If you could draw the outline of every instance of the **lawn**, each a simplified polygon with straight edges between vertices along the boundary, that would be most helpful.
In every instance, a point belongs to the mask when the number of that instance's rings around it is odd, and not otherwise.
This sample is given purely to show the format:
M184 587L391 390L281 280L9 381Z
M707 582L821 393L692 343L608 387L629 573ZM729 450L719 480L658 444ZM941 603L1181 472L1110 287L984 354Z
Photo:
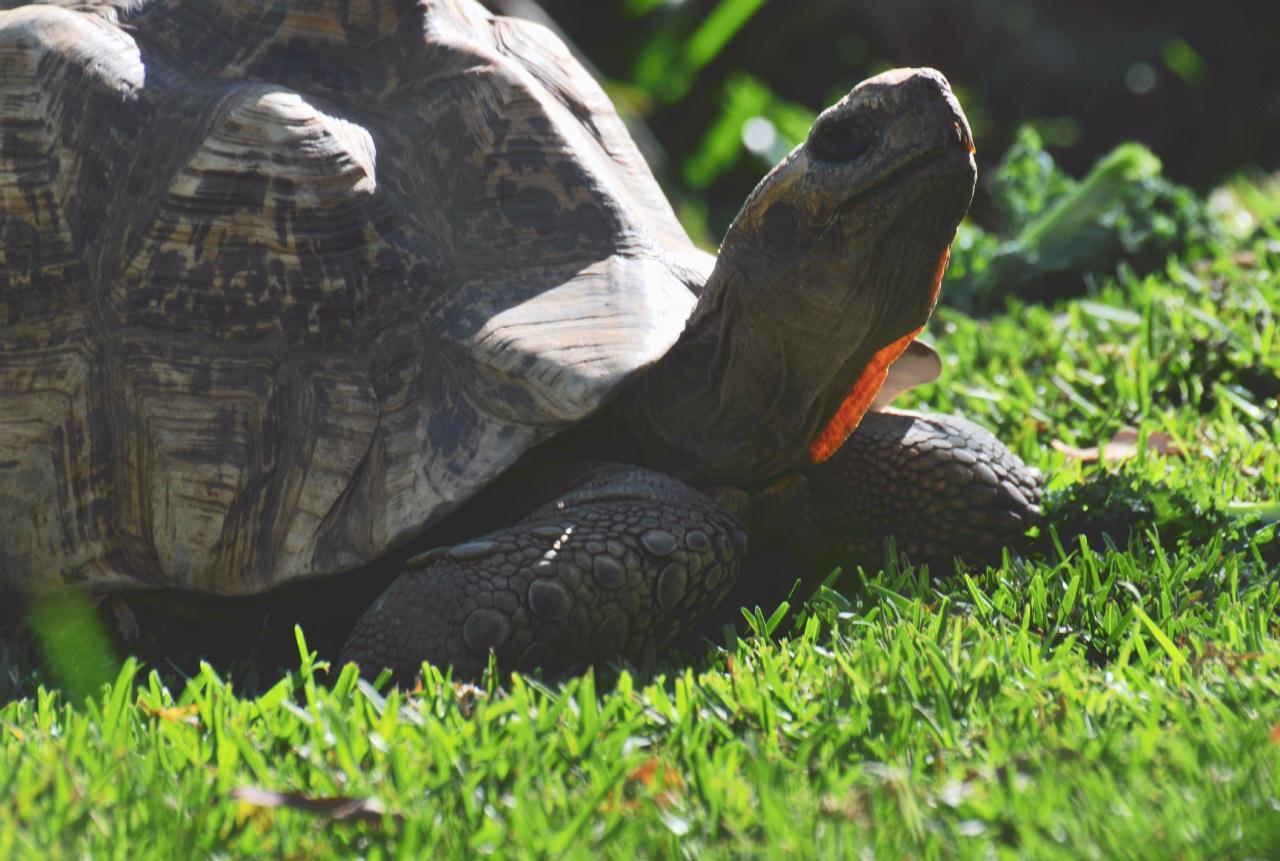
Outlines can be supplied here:
M278 683L238 690L210 666L185 681L123 661L105 682L35 670L16 651L0 657L0 858L465 857L1280 858L1280 542L1275 540L1280 342L1279 194L1257 179L1215 197L1216 238L1182 243L1182 222L1162 226L1172 254L1138 275L1127 252L1080 277L1085 294L1034 302L1000 301L992 311L965 293L996 241L970 230L961 234L952 306L939 309L928 331L947 360L942 381L913 394L911 406L961 413L988 426L1048 478L1047 522L1026 553L987 569L842 571L802 608L753 616L752 630L645 672L610 667L553 684L494 672L478 686L458 685L429 667L420 690L402 693L357 680L353 670L316 663L301 638L299 668Z

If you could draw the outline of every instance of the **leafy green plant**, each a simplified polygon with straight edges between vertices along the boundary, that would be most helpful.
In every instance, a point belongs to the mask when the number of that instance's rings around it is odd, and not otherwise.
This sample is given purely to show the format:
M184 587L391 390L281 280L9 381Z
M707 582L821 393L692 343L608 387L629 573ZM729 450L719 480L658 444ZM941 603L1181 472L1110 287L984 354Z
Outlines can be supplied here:
M1135 541L1157 540L1164 549L1174 552L1220 540L1224 546L1239 548L1247 545L1259 531L1280 520L1280 503L1274 501L1230 502L1219 499L1204 486L1177 487L1118 471L1097 475L1090 480L1051 491L1044 504L1045 518L1053 533L1043 535L1041 545L1047 552L1060 543L1074 545L1082 538L1094 546L1131 547ZM1267 530L1258 546L1265 549L1269 557L1280 554L1280 546L1271 547L1273 531Z
M1011 296L1040 301L1081 293L1089 279L1098 280L1113 272L1120 262L1141 273L1156 270L1172 255L1197 257L1221 238L1221 231L1205 205L1188 189L1164 179L1159 158L1138 143L1123 144L1101 159L1083 180L1075 181L1058 169L1034 129L1025 126L1002 161L989 187L1001 222L994 235L967 224L953 260L953 276L948 301L971 310L991 310Z
M718 56L732 38L755 14L764 4L766 0L720 0L692 30L686 30L683 21L673 17L645 42L636 61L632 77L633 83L669 102L676 101L688 92L701 70ZM630 0L628 11L638 17L654 11L662 3L649 0Z

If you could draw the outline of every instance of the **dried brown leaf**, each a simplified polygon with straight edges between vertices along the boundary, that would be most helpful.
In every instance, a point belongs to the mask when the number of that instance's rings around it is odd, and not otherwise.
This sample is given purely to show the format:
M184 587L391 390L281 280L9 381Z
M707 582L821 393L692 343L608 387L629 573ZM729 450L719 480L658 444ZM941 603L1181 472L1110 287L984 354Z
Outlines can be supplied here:
M643 762L626 777L626 785L642 784L649 791L656 791L654 798L659 807L665 807L673 803L684 790L685 782L679 772L672 766L655 757L651 757Z
M138 705L142 712L150 717L169 722L184 723L193 726L199 726L200 722L198 715L199 709L198 705L192 704L174 707L155 707L144 701L139 701Z
M1140 438L1138 430L1131 428L1124 428L1100 448L1096 446L1084 448L1076 447L1055 439L1050 444L1053 449L1062 453L1070 458L1084 462L1095 462L1100 460L1107 463L1119 463L1132 459L1138 455ZM1152 431L1147 436L1146 443L1147 451L1164 456L1182 456L1187 453L1177 444L1172 436L1162 431Z
M474 712L476 704L487 697L487 692L473 684L468 683L454 682L454 689L455 701L464 716L470 717Z
M380 824L387 813L385 807L378 799L340 796L332 797L314 797L294 792L280 792L259 787L241 787L230 792L230 798L248 806L268 809L287 808L315 814L335 822L364 822L370 824ZM396 814L397 819L403 818Z
M675 768L656 757L650 757L626 775L620 791L613 792L602 802L602 809L608 812L632 813L639 809L642 803L641 797L647 792L651 801L661 809L665 809L677 802L685 787L685 781Z
M869 810L869 804L865 791L859 790L852 790L841 796L837 796L828 794L821 797L819 803L819 810L825 816L837 818L866 825L870 823Z

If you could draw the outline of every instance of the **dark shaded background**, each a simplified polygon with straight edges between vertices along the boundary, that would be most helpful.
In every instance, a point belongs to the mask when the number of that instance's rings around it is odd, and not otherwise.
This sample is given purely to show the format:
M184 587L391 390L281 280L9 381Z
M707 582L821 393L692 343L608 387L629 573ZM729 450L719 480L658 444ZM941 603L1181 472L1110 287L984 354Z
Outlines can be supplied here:
M786 113L790 107L818 111L867 75L895 65L932 65L947 73L973 122L982 167L989 172L1022 123L1034 123L1061 164L1076 175L1123 139L1141 140L1163 158L1169 177L1203 190L1241 169L1280 167L1280 0L1197 2L1190 0L689 0L540 0L540 5L607 80L612 97L653 132L651 158L686 222L701 240L715 242L776 151L754 156L742 150L707 154L705 144L743 74L768 88L777 101L765 113L793 132L778 143L790 144L805 117ZM724 43L709 57L689 59L690 47L704 52L717 30ZM519 14L528 0L492 0L489 5ZM981 192L975 213L982 220Z

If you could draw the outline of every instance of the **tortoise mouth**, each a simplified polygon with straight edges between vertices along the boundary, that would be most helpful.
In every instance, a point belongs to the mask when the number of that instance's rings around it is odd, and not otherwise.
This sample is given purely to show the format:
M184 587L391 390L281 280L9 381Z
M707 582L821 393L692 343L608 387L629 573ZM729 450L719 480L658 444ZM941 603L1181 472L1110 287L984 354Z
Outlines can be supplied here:
M966 198L957 221L962 217L976 180L975 149L969 144L921 151L895 165L877 181L857 191L836 207L821 229L819 239L824 238L857 212L891 198L902 197L904 209L918 203L922 196L944 199L948 187Z
M884 383L889 367L923 328L936 303L949 259L956 226L966 212L977 174L973 156L961 135L958 146L919 152L892 169L880 181L848 198L837 210L824 233L852 233L863 223L880 235L873 243L879 264L854 276L865 279L857 293L868 298L861 300L877 322L870 327L873 339L877 332L888 340L872 351L869 343L850 350L846 370L836 375L853 381L828 394L826 419L820 422L807 450L811 462L819 463L832 456L855 430Z
M808 452L812 463L821 463L833 456L854 432L869 409L887 378L889 368L902 354L923 329L921 325L875 352L853 384L835 412L811 443ZM931 307L936 301L950 257L950 242L941 251L932 280Z

